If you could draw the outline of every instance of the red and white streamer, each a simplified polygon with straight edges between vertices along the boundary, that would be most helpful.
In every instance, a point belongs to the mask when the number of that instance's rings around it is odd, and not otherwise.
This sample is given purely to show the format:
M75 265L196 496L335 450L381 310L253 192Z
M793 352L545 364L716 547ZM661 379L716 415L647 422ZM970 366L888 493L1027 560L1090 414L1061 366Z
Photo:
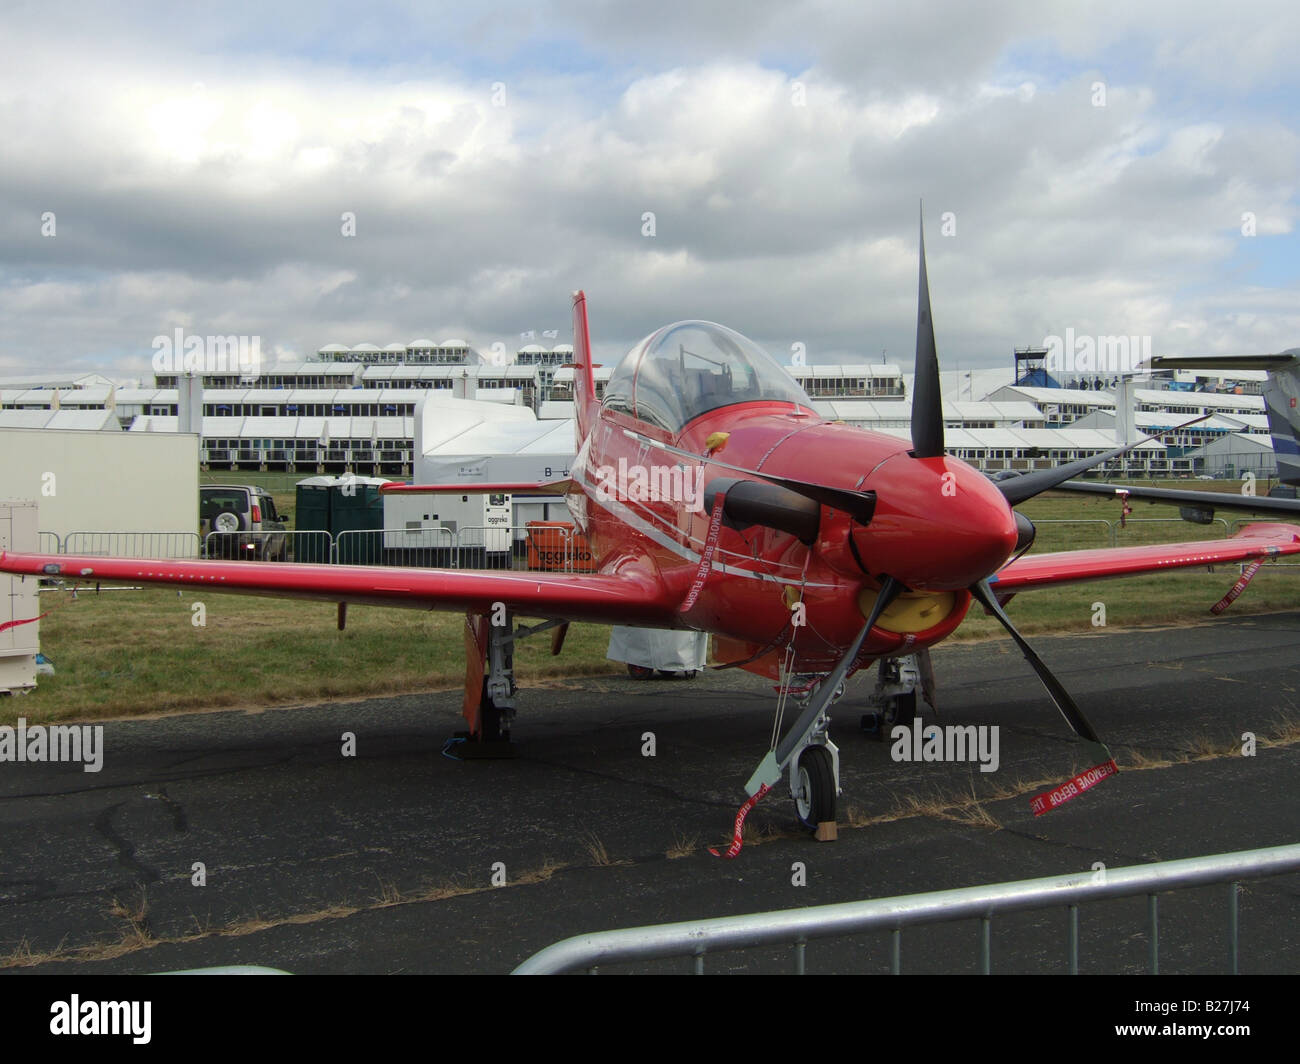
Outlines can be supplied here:
M1118 772L1118 767L1112 759L1077 775L1054 790L1038 795L1031 799L1031 810L1035 816L1040 816L1063 804Z
M1219 615L1224 611L1242 594L1254 576L1263 565L1262 560L1256 560L1246 567L1238 580L1226 595L1210 609L1211 614Z
M680 614L690 613L708 577L716 551L725 504L725 492L719 492L715 498L713 511L699 568L687 597L679 609Z
M0 632L23 625L36 622L48 616L48 611L35 617L0 623Z
M716 857L722 857L726 859L734 859L740 852L743 845L743 828L744 822L749 813L754 807L771 789L770 785L762 784L757 792L748 799L741 807L737 814L734 827L733 842L724 855L711 846L708 851Z

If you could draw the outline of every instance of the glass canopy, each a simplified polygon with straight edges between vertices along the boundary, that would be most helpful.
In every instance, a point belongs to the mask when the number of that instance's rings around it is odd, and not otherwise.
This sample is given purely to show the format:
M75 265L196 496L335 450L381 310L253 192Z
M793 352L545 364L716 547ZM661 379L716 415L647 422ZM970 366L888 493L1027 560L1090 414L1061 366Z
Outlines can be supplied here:
M787 402L812 409L811 401L786 370L756 344L731 329L706 321L684 321L662 328L634 346L611 375L603 401L605 408L622 411L674 434L699 415L721 407L760 400Z

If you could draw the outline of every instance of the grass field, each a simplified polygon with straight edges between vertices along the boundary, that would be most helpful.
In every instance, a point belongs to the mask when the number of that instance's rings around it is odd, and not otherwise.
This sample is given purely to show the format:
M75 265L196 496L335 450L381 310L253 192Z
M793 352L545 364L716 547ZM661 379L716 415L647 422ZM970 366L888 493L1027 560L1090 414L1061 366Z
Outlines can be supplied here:
M42 651L56 664L57 676L43 678L36 692L0 702L0 725L24 715L30 722L93 718L238 706L266 706L460 686L463 677L462 616L457 614L352 606L346 632L337 632L334 605L268 598L149 589L42 593L41 608L52 612L41 624ZM1104 605L1107 628L1207 620L1209 608L1237 579L1237 566L1225 566L1212 573L1200 569L1078 585L1020 595L1010 603L1009 613L1024 633L1093 631L1097 602ZM1120 545L1222 538L1224 525L1199 526L1168 518L1171 508L1136 505L1126 528L1114 528L1119 503L1105 498L1046 495L1019 507L1040 527L1035 551L1079 549ZM617 673L624 667L606 660L607 627L574 625L560 657L552 658L548 633L518 644L515 666L522 685L548 678ZM1266 565L1232 612L1264 612L1295 608L1300 601L1300 565ZM976 609L957 633L957 639L1003 638L999 625ZM205 626L193 625L195 603L204 605ZM1133 521L1158 515L1160 522Z

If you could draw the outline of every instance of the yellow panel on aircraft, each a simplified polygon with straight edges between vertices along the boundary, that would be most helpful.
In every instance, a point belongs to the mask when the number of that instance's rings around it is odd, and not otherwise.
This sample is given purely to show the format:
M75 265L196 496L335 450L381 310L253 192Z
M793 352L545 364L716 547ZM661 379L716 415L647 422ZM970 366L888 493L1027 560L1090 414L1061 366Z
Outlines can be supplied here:
M958 595L954 592L919 592L905 591L884 611L876 623L878 628L899 634L913 634L933 628L949 616L955 607ZM860 593L858 603L864 618L869 616L879 593L874 589L866 588Z

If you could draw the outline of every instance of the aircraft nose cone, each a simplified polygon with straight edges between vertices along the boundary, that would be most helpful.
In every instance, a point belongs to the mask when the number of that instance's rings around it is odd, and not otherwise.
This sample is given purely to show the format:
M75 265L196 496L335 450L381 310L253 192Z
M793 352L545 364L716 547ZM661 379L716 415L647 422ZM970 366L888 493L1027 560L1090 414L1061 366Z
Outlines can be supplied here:
M914 589L947 590L966 588L996 571L1015 551L1018 535L1015 517L1003 496L984 476L962 462L944 457L917 460L904 454L882 466L879 484L870 485L877 491L877 510L870 526L856 530L858 550L872 574L892 575Z
M917 586L939 589L952 589L969 586L995 572L1014 552L1018 534L1014 519L1004 503L1005 515L994 512L978 511L967 512L928 538L933 552L942 555L942 560L933 566L933 574L917 577L925 581Z

